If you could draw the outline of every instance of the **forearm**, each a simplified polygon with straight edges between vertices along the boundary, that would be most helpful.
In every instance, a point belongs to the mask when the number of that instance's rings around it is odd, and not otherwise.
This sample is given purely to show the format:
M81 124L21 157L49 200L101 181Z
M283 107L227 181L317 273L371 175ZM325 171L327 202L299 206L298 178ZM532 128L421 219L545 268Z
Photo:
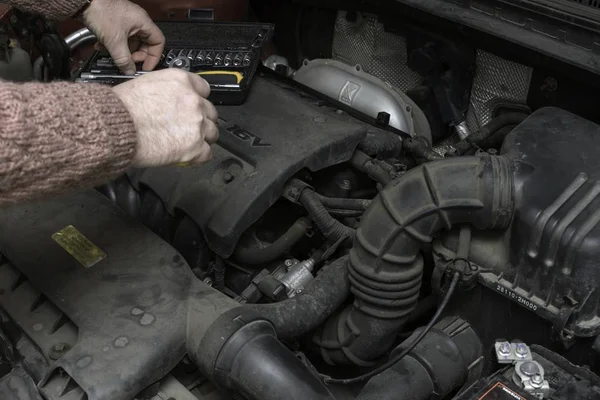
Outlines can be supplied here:
M136 150L136 131L133 120L125 107L111 89L103 86L64 83L19 85L1 83L0 88L0 206L50 195L81 187L90 187L118 176L129 166Z
M2 2L13 6L25 11L27 11L43 15L49 19L58 20L64 19L74 15L86 5L86 0L3 0Z

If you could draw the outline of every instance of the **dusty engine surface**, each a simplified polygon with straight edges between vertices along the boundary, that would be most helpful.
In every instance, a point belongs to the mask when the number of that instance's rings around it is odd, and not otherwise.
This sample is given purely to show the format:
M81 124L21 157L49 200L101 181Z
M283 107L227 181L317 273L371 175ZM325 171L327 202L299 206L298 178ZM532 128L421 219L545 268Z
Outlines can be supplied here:
M243 105L218 106L220 137L210 162L131 171L102 187L0 210L0 400L499 400L597 400L600 396L600 118L573 109L569 100L577 90L552 70L558 61L527 65L475 45L461 25L456 29L412 12L365 14L352 9L390 2L341 1L348 10L322 9L328 1L262 1L253 3L259 21L277 22L278 32L261 68ZM510 54L532 49L516 49L513 41L505 43ZM320 31L329 20L330 44Z
M146 204L137 204L137 196L113 193L112 197L135 216L140 208L143 213L147 211L147 223L168 239L177 233L169 231L168 216L182 212L200 227L211 249L226 258L231 255L241 235L281 196L285 183L295 174L304 169L315 171L350 160L358 144L373 128L341 113L293 87L265 77L258 77L248 100L244 105L219 107L221 136L212 161L201 167L169 167L130 172L129 179L139 193L141 187L149 188L164 206L164 210L148 198Z

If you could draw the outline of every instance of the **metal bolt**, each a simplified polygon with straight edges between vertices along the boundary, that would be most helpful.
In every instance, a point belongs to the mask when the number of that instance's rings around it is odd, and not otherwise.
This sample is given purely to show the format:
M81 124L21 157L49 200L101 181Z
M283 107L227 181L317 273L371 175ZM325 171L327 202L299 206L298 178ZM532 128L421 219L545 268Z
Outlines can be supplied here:
M176 61L175 59L174 65L177 67L182 67L184 64L183 60L179 59L177 59Z
M285 261L285 265L286 267L290 267L294 265L294 264L293 260L289 259L288 259L286 260Z
M539 384L538 385L543 383L543 377L541 375L537 374L531 378L532 383L537 384Z
M536 363L529 361L523 363L520 367L520 371L524 374L528 376L536 376L540 373L540 369Z
M70 348L70 346L66 343L58 343L54 345L53 345L50 351L49 356L51 359L56 360L58 359L67 352Z
M234 175L230 172L226 172L224 176L224 180L228 183L234 180Z
M526 356L527 354L527 346L525 345L526 344L520 343L516 345L516 351L517 355L522 356Z
M211 286L212 288L213 282L211 278L205 278L203 282L209 286Z
M345 190L349 190L352 189L352 182L349 180L345 179L341 181L339 185L341 189Z
M511 351L511 348L510 343L506 342L504 342L500 344L499 349L499 353L502 355L509 355Z

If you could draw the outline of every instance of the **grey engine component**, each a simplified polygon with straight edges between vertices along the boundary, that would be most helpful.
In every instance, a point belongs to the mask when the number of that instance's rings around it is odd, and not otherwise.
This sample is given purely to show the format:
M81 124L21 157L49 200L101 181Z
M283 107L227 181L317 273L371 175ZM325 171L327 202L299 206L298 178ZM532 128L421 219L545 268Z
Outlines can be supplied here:
M294 80L315 90L329 97L354 108L370 117L377 118L381 112L390 114L389 122L390 126L405 132L413 136L417 134L426 137L431 143L431 133L427 119L421 110L409 97L378 78L363 71L360 65L351 66L335 60L318 59L310 61L305 61L303 65L294 75Z
M470 279L477 279L481 284L550 322L565 344L575 337L594 337L600 333L600 294L597 289L600 284L597 262L600 257L598 243L600 239L600 214L598 210L600 191L597 151L600 145L600 126L558 108L545 108L537 111L516 128L505 141L501 151L515 163L516 213L510 229L501 233L474 232L469 249L470 259L475 268ZM457 232L452 232L437 242L434 248L441 265L456 256Z
M84 398L91 400L130 400L142 390L167 374L188 352L204 374L226 388L234 389L253 399L282 399L282 392L290 399L333 399L322 383L304 367L291 351L277 341L274 328L269 322L197 279L177 252L140 224L129 219L98 192L85 192L78 195L0 211L0 225L13 228L0 231L0 248L4 258L0 270L0 304L17 324L39 347L47 360L54 360L40 378L39 390L47 399ZM94 265L80 262L87 256L102 261ZM6 396L23 399L9 387ZM295 387L293 394L284 390L290 386ZM73 226L85 237L73 233ZM267 381L270 389L263 391ZM64 250L55 241L63 243Z
M249 98L244 105L219 107L221 135L219 142L213 149L214 157L207 165L191 168L169 167L131 171L128 176L135 189L149 188L158 199L168 214L184 213L200 227L211 249L225 258L231 256L242 234L265 213L281 195L285 183L303 168L315 171L350 160L355 149L364 137L379 130L359 122L344 114L337 113L334 108L324 106L317 100L273 79L257 77ZM136 196L126 193L121 196L113 192L111 196L135 216L141 205L131 204L140 201ZM166 217L164 213L160 216L153 216L148 225L159 224ZM142 210L156 207L148 199L141 199ZM163 237L170 237L173 233L165 232Z
M23 82L31 80L33 73L30 56L26 51L20 48L11 48L4 44L0 44L0 79L8 81L19 82Z

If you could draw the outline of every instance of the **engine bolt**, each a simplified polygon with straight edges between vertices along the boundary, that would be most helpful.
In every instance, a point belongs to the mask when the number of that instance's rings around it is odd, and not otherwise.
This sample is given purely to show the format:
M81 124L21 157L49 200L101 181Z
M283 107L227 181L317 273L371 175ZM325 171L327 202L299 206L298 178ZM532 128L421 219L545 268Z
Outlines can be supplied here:
M539 374L540 373L540 369L536 363L531 361L527 361L520 365L520 371L524 374L528 376L535 376Z
M287 259L286 261L285 259L285 265L286 267L290 267L294 265L294 263L291 259Z
M211 286L212 288L213 282L211 278L205 278L203 282L209 286Z
M499 353L502 355L510 355L511 349L510 343L506 342L504 342L500 344L499 349Z
M182 67L183 65L183 60L179 59L177 59L174 63L175 66L178 67Z
M349 180L345 179L340 182L340 188L344 190L351 190L352 188L352 182Z
M531 378L532 383L537 384L539 384L538 385L543 383L543 379L541 375L537 374Z
M516 345L516 354L522 357L527 356L528 352L527 351L527 346L525 345L526 344L520 343Z
M51 359L56 360L58 359L67 352L70 348L70 346L66 343L58 343L54 345L53 345L50 351L49 356Z

